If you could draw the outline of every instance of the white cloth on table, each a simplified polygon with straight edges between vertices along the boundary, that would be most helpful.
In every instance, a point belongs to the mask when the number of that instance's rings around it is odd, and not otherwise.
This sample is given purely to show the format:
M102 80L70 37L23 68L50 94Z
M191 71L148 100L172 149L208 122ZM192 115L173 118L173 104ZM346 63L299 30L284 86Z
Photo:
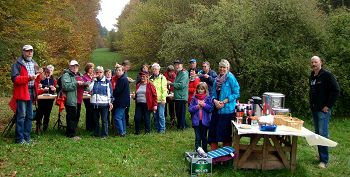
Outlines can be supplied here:
M335 142L327 138L321 136L309 130L304 127L300 130L285 126L277 126L277 128L275 132L263 131L261 131L257 128L244 129L239 127L241 126L235 123L237 122L232 121L232 124L237 128L238 132L239 135L244 134L256 134L275 135L298 136L305 137L307 142L310 146L319 145L333 147L337 146L337 142Z

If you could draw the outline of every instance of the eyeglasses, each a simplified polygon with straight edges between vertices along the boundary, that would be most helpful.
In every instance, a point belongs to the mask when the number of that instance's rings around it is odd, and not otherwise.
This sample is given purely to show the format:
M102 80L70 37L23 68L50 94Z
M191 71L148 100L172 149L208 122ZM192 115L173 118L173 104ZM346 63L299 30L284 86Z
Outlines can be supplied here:
M96 73L103 73L101 71L97 71Z

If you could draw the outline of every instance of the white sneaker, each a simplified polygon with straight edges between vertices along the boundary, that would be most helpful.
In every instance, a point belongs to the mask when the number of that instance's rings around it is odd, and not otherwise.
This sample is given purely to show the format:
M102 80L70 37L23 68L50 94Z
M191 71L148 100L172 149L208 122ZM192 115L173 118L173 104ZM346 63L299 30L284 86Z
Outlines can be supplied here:
M318 166L319 166L319 168L323 169L327 168L327 164L323 162L320 162Z
M78 141L82 139L78 136L75 136L71 138L75 141Z

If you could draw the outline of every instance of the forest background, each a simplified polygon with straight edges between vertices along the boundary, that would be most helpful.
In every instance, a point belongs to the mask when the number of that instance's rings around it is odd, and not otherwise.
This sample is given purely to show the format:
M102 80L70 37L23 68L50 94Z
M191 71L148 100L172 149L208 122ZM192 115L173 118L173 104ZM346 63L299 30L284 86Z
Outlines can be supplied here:
M309 115L308 102L308 77L310 73L310 57L317 54L324 59L324 67L332 72L339 82L341 89L341 95L333 111L336 116L350 116L350 92L350 25L349 0L288 0L284 1L274 0L163 0L131 0L117 21L117 30L108 32L100 24L96 18L99 8L99 0L59 0L43 1L10 0L0 2L0 71L5 74L0 75L0 93L4 96L11 95L10 67L20 53L20 48L25 44L32 44L35 49L35 60L41 65L52 64L56 66L56 75L66 67L69 60L77 59L82 65L90 60L91 52L96 48L106 45L112 50L122 54L124 58L131 60L137 71L139 65L145 64L139 61L158 62L163 66L171 64L173 60L179 57L184 58L186 62L191 58L197 58L200 63L206 60L210 62L215 71L220 59L228 59L232 65L231 70L237 78L241 87L241 99L244 103L250 96L259 95L268 91L280 92L286 94L286 106L291 108L292 112L301 115Z

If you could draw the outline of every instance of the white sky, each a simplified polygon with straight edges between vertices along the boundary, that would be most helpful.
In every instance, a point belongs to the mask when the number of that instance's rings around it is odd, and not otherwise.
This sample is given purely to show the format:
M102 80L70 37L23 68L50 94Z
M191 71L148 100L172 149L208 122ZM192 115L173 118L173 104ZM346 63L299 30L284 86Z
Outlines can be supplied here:
M112 25L116 24L116 18L118 18L122 12L124 8L130 1L131 0L100 0L101 5L101 9L97 17L100 21L102 26L106 27L109 30L114 29L116 28Z

